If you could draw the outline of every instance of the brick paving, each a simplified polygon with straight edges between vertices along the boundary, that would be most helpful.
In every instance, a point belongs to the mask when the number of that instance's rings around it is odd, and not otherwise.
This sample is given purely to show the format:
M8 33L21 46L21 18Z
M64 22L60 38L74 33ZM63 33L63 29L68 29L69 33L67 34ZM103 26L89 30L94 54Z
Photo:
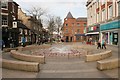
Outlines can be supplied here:
M40 67L40 71L39 73L31 72L18 71L14 70L3 69L3 77L10 78L10 77L13 78L17 78L15 77L20 78L117 78L118 76L118 69L107 70L105 71L100 71L96 69L96 62L85 62L85 56L87 53L88 51L88 54L95 54L108 50L112 50L113 55L111 55L113 56L107 59L118 58L118 46L115 46L107 45L107 49L106 50L104 49L97 49L97 46L95 45L88 45L77 42L78 43L62 43L56 44L58 43L51 45L53 46L61 48L64 46L70 46L70 48L75 49L79 51L81 51L82 55L81 53L80 59L79 57L70 57L68 60L68 56L46 56L46 64L41 64ZM14 61L14 59L10 57L9 53L2 53L3 58L9 59L13 59ZM28 54L31 52L29 51L24 52L26 51L23 52ZM35 51L39 51L37 50L32 50ZM20 75L22 76L19 76Z

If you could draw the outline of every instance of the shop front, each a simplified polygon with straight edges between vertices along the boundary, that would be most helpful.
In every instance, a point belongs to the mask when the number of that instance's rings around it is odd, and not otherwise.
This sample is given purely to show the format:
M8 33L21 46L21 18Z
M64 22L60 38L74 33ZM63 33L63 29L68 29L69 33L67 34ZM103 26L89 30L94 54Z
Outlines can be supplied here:
M108 23L102 24L100 26L100 34L101 40L104 39L105 39L106 43L112 45L118 45L118 41L119 39L118 34L120 27L119 22L120 24L120 20L114 20L116 21L112 21Z
M86 41L86 37L85 34L75 34L76 38L76 42L82 42Z
M98 24L88 27L87 32L85 35L87 36L87 41L89 42L90 39L93 39L91 40L93 44L97 44L95 43L98 42L99 38L100 27L99 29L100 25Z

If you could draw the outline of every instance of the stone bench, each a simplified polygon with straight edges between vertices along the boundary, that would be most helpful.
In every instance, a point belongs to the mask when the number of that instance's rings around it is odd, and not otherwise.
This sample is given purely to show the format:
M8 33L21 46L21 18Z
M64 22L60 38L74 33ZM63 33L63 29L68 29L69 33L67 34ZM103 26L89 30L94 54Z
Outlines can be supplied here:
M19 70L26 71L35 72L39 72L40 71L39 67L39 63L33 62L28 62L20 61L16 61L4 59L2 59L2 67L8 69Z
M98 61L97 62L97 69L102 70L107 70L116 68L120 67L119 63L120 65L120 59L112 59L110 60Z
M6 52L10 52L12 50L18 50L18 48L4 48L3 51Z
M25 61L32 62L37 62L42 64L45 63L45 57L44 56L40 56L30 55L24 54L14 50L11 50L11 54L10 55L14 58Z
M84 57L86 57L85 60L88 61L96 61L104 59L109 57L113 55L112 54L111 50L107 51L97 54L87 55Z

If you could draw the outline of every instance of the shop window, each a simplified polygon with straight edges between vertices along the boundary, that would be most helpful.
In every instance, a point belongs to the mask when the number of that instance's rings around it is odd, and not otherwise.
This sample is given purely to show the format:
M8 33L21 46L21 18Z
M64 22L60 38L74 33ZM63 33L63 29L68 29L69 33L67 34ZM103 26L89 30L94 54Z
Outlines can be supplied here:
M76 40L79 41L80 39L79 35L78 37L77 35Z

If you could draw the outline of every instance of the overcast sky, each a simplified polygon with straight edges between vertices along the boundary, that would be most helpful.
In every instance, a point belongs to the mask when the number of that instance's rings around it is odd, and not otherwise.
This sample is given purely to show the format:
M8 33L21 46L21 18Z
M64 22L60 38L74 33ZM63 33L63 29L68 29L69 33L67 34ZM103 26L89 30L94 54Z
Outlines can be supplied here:
M64 19L67 15L67 13L70 11L72 14L74 18L82 17L86 17L87 16L86 5L85 7L86 3L86 0L58 0L60 1L56 0L15 0L13 1L17 2L24 12L27 10L28 10L33 6L39 6L45 9L47 9L48 13L51 14L56 15L54 16L59 16L62 18L60 19Z

